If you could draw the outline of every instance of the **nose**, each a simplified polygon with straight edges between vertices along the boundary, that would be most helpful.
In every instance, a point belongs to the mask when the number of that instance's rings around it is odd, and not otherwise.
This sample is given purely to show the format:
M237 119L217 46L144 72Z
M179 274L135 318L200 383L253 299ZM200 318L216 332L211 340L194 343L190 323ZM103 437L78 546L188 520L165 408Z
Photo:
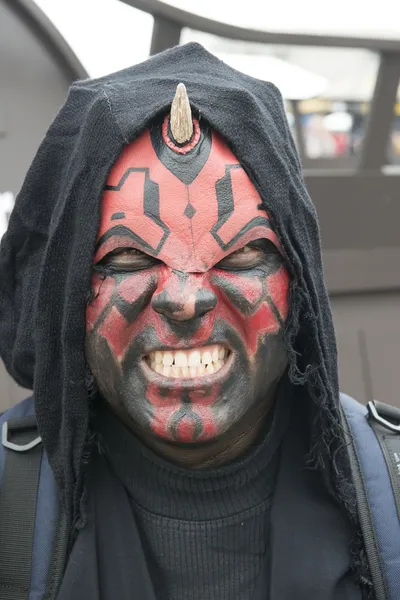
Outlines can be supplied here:
M204 275L199 275L176 272L171 272L160 289L154 295L151 303L153 310L173 321L187 321L196 318L201 317L210 311L214 309L217 303L217 298L213 291L204 285Z

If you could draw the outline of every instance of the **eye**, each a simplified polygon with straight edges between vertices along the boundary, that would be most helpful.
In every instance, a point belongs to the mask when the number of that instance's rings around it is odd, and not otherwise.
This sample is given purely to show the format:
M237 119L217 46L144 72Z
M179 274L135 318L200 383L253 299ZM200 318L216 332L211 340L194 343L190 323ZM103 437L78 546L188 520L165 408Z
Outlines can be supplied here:
M149 268L161 262L151 256L143 252L133 248L119 248L108 253L95 267L96 270L102 270L116 272L129 272Z
M280 259L280 255L278 250L270 240L257 240L230 254L215 265L216 268L230 270L251 269L267 263L272 257Z

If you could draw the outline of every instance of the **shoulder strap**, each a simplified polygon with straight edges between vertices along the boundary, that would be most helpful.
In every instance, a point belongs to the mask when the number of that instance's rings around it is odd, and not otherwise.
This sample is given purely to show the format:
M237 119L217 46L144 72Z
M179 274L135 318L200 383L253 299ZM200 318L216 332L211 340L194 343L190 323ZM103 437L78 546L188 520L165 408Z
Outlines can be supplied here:
M368 411L369 422L374 431L383 452L388 470L399 520L400 520L400 409L392 406L375 401L368 403L367 407Z
M350 437L348 447L357 500L358 509L366 550L374 585L376 600L395 600L399 597L400 581L400 468L396 468L400 460L400 410L375 402L369 404L368 409L347 396L341 395L343 425Z
M12 419L4 422L2 428L2 444L5 450L5 460L0 495L0 600L27 600L29 596L36 510L42 451L41 439L37 432L35 416L25 416L20 418Z

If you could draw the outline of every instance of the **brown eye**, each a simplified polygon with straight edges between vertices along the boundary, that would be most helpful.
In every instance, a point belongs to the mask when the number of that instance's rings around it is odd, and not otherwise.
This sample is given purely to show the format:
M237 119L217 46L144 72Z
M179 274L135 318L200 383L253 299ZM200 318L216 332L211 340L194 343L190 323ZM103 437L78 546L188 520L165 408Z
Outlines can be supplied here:
M246 269L253 268L261 264L265 258L265 254L262 249L248 245L232 253L226 257L216 265L217 268L226 269Z
M96 265L96 269L105 270L109 270L117 272L128 272L152 267L159 262L159 261L143 252L133 248L119 248L111 252L110 252Z
M230 254L215 265L216 268L230 270L251 269L259 266L271 264L272 261L275 264L282 262L282 257L277 247L269 239L259 239L252 242L240 249Z

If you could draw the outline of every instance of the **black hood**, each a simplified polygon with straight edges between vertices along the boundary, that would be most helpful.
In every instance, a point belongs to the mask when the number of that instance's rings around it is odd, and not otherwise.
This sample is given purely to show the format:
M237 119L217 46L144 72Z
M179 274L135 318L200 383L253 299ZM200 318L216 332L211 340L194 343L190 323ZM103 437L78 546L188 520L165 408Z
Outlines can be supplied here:
M299 161L288 126L281 95L274 85L247 76L226 65L197 44L188 44L160 54L139 65L99 79L79 82L72 86L67 100L45 136L22 187L1 245L0 262L0 352L8 370L18 383L34 390L39 429L54 472L68 504L77 506L83 454L88 428L87 368L84 351L86 300L89 294L92 260L99 220L99 203L108 173L124 146L136 138L155 118L168 111L178 83L186 84L192 108L224 137L259 191L286 254L291 275L291 308L286 335L291 381L298 386L300 401L313 406L312 420L319 437L315 455L320 463L329 466L333 448L341 439L338 414L339 399L336 348L330 307L323 277L317 216L304 184Z

